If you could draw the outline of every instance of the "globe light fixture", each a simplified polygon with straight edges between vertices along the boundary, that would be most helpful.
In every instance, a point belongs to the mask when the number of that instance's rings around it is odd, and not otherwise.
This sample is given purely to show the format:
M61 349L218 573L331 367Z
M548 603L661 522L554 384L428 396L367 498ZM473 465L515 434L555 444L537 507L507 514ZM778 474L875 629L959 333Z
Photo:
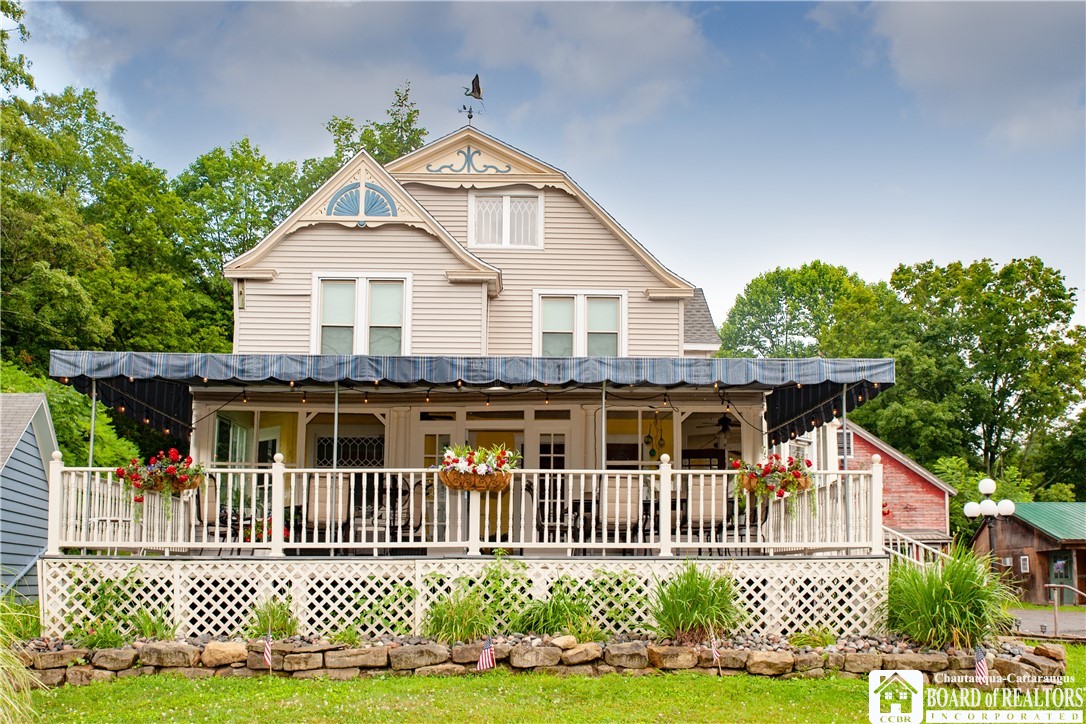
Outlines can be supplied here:
M978 482L978 490L985 498L978 502L973 501L967 502L963 507L963 512L966 517L973 519L983 516L987 521L989 536L989 552L993 572L997 572L995 550L996 545L995 534L995 521L1013 515L1015 508L1013 501L1006 499L996 502L990 497L996 492L996 482L990 478L985 478Z

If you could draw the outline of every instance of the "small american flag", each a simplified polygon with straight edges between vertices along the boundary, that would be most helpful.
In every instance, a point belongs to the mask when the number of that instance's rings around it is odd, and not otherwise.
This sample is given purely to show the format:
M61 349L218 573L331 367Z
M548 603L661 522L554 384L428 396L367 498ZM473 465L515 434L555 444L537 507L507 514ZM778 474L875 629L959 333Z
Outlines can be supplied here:
M272 646L270 633L264 638L263 660L270 670L272 666Z
M477 671L485 671L495 667L495 657L491 638L488 636L483 645L477 664Z
M984 649L977 645L975 652L975 683L978 685L988 685L988 669Z
M711 637L711 650L713 663L718 664L720 660L720 652L717 646L716 642L715 637Z

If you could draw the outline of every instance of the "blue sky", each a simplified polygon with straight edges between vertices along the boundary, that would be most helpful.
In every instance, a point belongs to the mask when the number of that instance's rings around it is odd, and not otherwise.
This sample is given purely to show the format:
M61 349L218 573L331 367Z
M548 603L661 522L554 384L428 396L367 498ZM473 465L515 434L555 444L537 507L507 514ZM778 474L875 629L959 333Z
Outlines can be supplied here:
M887 279L898 263L1040 256L1079 290L1078 320L1086 323L1082 291L1086 283L1086 5L1078 2L768 3L203 3L31 3L26 4L32 71L43 89L54 92L69 84L97 89L103 106L121 122L135 151L175 175L203 151L249 136L273 160L299 160L332 150L323 125L333 114L382 119L395 87L407 79L432 139L464 125L462 88L477 71L483 82L486 110L473 121L480 128L563 169L667 265L705 290L718 324L745 283L764 271L817 259L846 266L867 280Z

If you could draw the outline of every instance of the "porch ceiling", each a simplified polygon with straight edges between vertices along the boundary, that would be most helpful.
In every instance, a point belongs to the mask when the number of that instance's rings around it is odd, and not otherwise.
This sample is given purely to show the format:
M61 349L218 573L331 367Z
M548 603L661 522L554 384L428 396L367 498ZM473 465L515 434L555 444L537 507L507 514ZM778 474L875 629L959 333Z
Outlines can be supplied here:
M770 441L798 435L840 414L842 394L849 410L894 384L894 360L886 359L612 358L471 357L449 356L361 356L269 354L236 355L124 352L52 351L49 374L88 393L93 379L99 399L113 407L125 406L124 414L159 428L192 428L192 397L188 387L222 383L243 386L305 384L388 384L404 387L464 385L471 387L533 387L547 385L598 389L604 383L614 387L699 388L745 389L767 391L767 419Z

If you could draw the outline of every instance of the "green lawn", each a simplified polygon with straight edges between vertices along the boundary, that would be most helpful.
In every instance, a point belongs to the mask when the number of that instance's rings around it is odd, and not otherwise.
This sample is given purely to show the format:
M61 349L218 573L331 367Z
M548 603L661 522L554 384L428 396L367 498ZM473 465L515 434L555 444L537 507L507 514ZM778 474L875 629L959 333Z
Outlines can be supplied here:
M1031 603L1017 602L1009 608L1017 608L1029 610L1039 610L1052 611L1053 607L1051 603L1047 604L1039 604ZM1060 613L1070 612L1086 613L1086 605L1066 605L1060 604L1059 609Z
M48 692L35 692L34 699L41 722L137 722L158 721L240 722L337 722L345 720L386 721L592 721L867 722L867 679L781 680L742 675L719 678L684 673L634 678L610 675L598 679L510 673L498 670L483 675L455 678L386 677L345 682L305 681L263 676L253 679L212 679L196 681L170 676L135 678L78 688L64 687ZM1069 646L1067 675L1086 683L1086 646Z

